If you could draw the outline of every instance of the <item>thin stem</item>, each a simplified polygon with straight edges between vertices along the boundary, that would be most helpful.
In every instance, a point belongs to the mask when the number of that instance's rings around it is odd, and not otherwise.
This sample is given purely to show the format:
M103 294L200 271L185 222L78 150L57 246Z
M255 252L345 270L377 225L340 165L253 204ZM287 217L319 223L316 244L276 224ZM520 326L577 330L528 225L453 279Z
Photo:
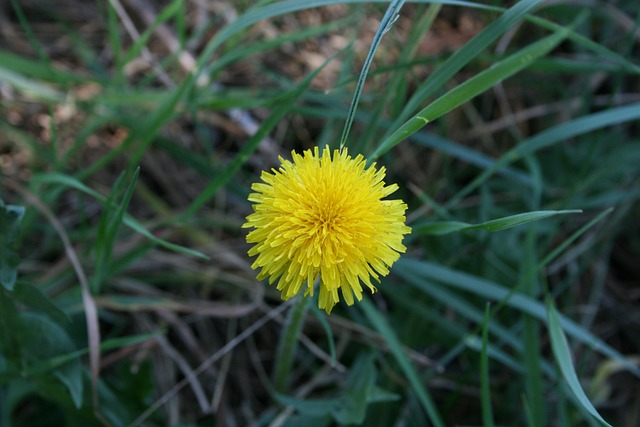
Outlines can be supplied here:
M368 72L378 47L380 45L383 35L390 29L397 19L400 10L406 0L394 0L389 6L374 37L373 41L364 63L357 83L356 88L347 116L340 142L340 149L346 145L348 136L355 116L355 114Z
M293 306L288 315L278 346L276 357L274 373L274 387L276 392L281 393L286 392L288 378L297 346L298 340L309 304L310 298L302 296L297 296Z

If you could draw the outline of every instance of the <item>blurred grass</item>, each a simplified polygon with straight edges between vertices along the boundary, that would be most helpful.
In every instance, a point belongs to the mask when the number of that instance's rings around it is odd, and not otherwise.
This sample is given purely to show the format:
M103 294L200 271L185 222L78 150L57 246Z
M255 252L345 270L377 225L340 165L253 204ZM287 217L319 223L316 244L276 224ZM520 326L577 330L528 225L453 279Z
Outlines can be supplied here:
M362 91L355 85L388 4L362 1L170 2L113 1L94 4L70 0L57 4L27 0L0 5L0 132L2 275L0 302L0 426L73 425L318 425L354 423L370 426L419 425L598 425L598 416L613 426L640 426L639 295L640 102L639 15L634 0L586 3L521 1L504 10L502 2L407 2L379 44ZM363 153L387 168L387 183L398 183L414 233L406 238L408 251L379 286L380 293L353 307L338 306L331 315L307 316L289 377L290 396L274 394L271 379L285 309L276 290L256 281L240 227L251 208L246 199L251 184L292 150L339 144L355 93L359 97L347 143L352 153ZM80 284L85 275L92 291L83 295ZM96 308L95 325L87 313ZM24 216L11 216L25 205Z

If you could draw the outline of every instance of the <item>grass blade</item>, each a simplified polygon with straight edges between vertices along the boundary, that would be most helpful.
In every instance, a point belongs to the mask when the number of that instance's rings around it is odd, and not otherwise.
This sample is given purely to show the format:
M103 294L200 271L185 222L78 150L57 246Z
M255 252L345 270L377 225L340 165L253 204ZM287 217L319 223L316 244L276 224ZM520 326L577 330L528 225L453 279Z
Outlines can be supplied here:
M171 243L156 236L150 232L134 218L130 215L125 213L122 222L133 230L149 239L156 244L167 249L181 253L201 258L208 259L208 256L198 251L175 244ZM33 177L33 182L57 184L73 188L91 196L103 203L107 203L107 198L84 184L78 180L70 176L58 173L44 173Z
M548 322L551 345L555 359L560 369L560 372L578 401L590 414L604 425L610 427L612 426L605 421L597 411L588 398L585 393L576 374L568 344L561 324L560 317L551 298L547 298L547 308Z
M573 137L585 134L598 129L640 119L640 102L629 105L608 109L608 110L584 116L567 123L556 126L539 133L521 142L515 147L507 152L490 168L484 171L458 193L451 198L448 205L452 206L482 184L490 176L498 170L539 150L549 147Z
M449 58L438 67L421 86L409 100L403 110L399 115L398 120L406 120L412 112L416 110L421 103L436 92L440 88L444 86L456 73L475 58L500 36L526 15L530 11L540 3L540 0L525 0L517 3L505 12L458 50Z
M369 300L364 299L360 304L366 316L372 324L380 333L385 339L395 359L400 366L426 412L430 419L432 424L437 427L444 427L443 422L427 390L422 383L418 374L404 353L403 348L396 334L392 328L384 318L373 306Z
M554 34L534 43L492 66L492 67L480 73L448 92L420 111L380 144L369 158L374 159L383 154L393 147L419 130L427 124L473 98L498 83L524 69L536 60L548 53L567 37L569 30L563 28Z
M348 135L355 116L356 109L360 99L366 78L376 52L381 42L384 35L391 27L398 17L399 12L406 0L393 0L387 9L374 36L372 43L362 68L347 116L342 135L340 139L340 147L346 146Z
M547 210L543 211L535 211L523 213L492 220L478 224L472 224L456 221L449 221L433 222L413 227L414 233L418 233L434 235L442 235L454 232L480 230L494 232L500 231L517 226L550 217L558 215L577 213L581 213L581 210Z
M491 398L489 375L488 341L488 326L490 318L490 305L487 303L485 310L485 314L482 326L482 344L480 358L480 372L481 394L482 416L484 427L494 427L494 423Z
M243 147L238 155L234 159L200 194L183 213L180 217L187 218L214 196L218 189L228 181L235 172L245 164L250 155L257 149L258 145L291 109L293 105L307 88L315 76L329 63L343 51L340 51L326 60L322 65L312 72L298 85L283 95L282 99L272 113L263 123L257 131L247 142Z
M397 261L393 268L397 270L402 270L403 274L419 277L472 293L493 301L505 301L505 304L532 316L541 321L545 321L547 313L543 304L509 288L476 276L432 263L404 257ZM600 353L619 362L640 379L640 370L623 355L599 338L570 319L560 316L560 321L566 333Z

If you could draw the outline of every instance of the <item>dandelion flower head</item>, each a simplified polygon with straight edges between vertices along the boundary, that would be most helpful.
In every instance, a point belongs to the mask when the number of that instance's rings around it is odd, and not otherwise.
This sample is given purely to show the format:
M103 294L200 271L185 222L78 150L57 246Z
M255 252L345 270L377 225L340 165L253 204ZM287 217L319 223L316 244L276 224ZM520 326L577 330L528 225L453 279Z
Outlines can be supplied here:
M375 164L368 167L362 154L352 159L345 148L331 152L329 148L325 148L320 156L317 146L313 151L307 150L302 155L292 152L292 161L279 158L281 165L278 169L262 173L261 183L253 183L249 201L253 202L254 212L248 216L243 228L254 228L247 234L247 242L255 245L248 252L250 256L257 256L251 268L260 269L258 280L269 278L270 285L276 281L284 301L297 295L306 284L304 294L313 296L314 284L319 276L319 291L318 306L329 313L339 300L339 290L348 306L362 299L362 283L373 292L377 291L370 278L379 282L379 276L386 276L391 266L406 249L402 243L403 237L412 230L404 224L407 205L401 200L382 200L398 189L397 185L384 185L385 167L376 169Z

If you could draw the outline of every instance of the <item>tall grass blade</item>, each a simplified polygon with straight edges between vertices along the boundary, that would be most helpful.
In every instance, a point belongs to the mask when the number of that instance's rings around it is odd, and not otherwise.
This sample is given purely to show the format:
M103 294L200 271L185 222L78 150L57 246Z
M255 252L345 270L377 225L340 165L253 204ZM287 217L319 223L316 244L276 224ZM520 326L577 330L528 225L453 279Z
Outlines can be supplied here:
M348 137L355 115L356 110L363 90L365 81L370 67L373 61L376 52L380 44L385 33L388 32L398 17L399 12L406 0L393 0L387 9L374 36L373 40L363 65L361 71L347 116L345 124L340 141L340 147L346 146Z
M369 300L365 299L359 304L366 316L371 323L380 333L384 338L397 362L400 366L427 414L432 424L437 427L443 427L444 425L441 417L428 392L415 369L408 359L404 352L402 345L395 332L385 319L373 306Z
M564 333L559 314L551 298L547 298L547 316L552 350L556 361L560 369L562 375L580 404L595 418L606 426L613 427L605 421L595 408L586 395L577 376L566 337Z
M526 68L536 60L548 53L567 37L569 30L564 28L557 32L522 49L466 81L437 99L406 122L396 131L381 143L371 155L370 159L375 159L431 122L490 88L500 82Z
M435 70L419 88L409 100L400 114L397 120L406 120L412 112L416 110L424 101L447 83L456 73L480 54L491 44L495 41L541 2L541 0L525 0L516 3L513 7L507 10L440 65Z
M509 288L479 277L433 263L412 259L408 257L403 257L397 261L394 267L406 273L451 287L466 291L492 301L503 301L508 306L530 315L541 321L546 321L546 310L543 304ZM578 324L567 318L560 316L560 321L563 328L569 335L602 354L619 362L630 372L640 379L640 370L620 353L602 340Z
M219 188L225 184L233 175L247 160L252 153L257 149L258 145L291 109L294 104L308 87L315 76L330 62L342 52L340 51L329 58L319 67L308 75L302 82L282 96L281 100L271 114L262 124L255 134L251 137L231 163L222 171L218 175L200 194L182 214L181 218L188 218L213 197Z
M33 177L32 181L35 183L45 183L61 185L75 189L91 196L103 203L107 203L107 198L84 184L78 180L70 176L58 173L43 173ZM156 244L167 249L181 253L201 258L208 259L208 256L198 251L175 244L169 242L154 235L150 232L134 218L130 215L125 213L122 222L133 230L149 239Z
M485 310L485 314L482 325L482 344L480 356L480 372L481 394L482 417L484 427L492 427L495 425L493 415L491 396L490 385L489 360L488 353L488 325L490 321L490 305L487 303Z
M549 210L545 211L536 211L523 213L484 222L479 224L472 224L456 221L446 221L434 222L413 226L413 233L436 235L442 235L454 232L483 230L484 231L497 232L528 223L558 215L581 213L581 210Z

